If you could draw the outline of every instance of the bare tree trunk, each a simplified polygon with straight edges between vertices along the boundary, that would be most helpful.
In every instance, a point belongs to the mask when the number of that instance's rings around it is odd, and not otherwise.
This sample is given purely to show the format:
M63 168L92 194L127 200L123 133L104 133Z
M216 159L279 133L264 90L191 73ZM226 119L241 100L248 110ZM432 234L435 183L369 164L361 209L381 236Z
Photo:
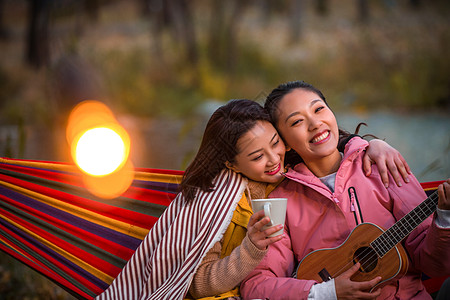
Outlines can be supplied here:
M294 42L298 41L301 37L301 33L302 7L302 0L291 0L291 6L289 22L290 22L290 37L292 42Z
M85 11L88 16L90 20L95 22L97 21L99 16L100 6L99 0L84 0L84 7Z
M157 62L164 63L163 38L163 34L167 31L180 50L183 59L191 64L189 65L196 73L198 64L198 48L195 31L194 22L192 14L192 3L188 0L142 0L143 5L148 5L148 15L151 22L151 29L150 34L153 41L152 46L152 55L157 55ZM193 81L197 80L198 76L193 76ZM196 85L196 82L192 82L192 85Z
M163 53L161 45L162 43L162 32L164 31L165 25L164 14L165 16L164 10L166 9L166 5L164 4L163 0L143 0L142 3L145 8L143 12L147 15L150 20L151 24L150 28L151 40L153 40L152 53L157 56L159 60L163 59Z
M409 2L410 6L414 9L419 9L421 6L422 1L420 0L410 0Z
M259 0L255 3L260 7L262 20L262 26L268 26L273 15L279 13L281 8L282 9L285 5L285 0L284 1L278 0Z
M318 14L323 16L328 15L329 11L329 6L328 8L329 1L327 0L316 0L315 3L315 9L317 13Z
M237 35L239 20L243 12L243 8L240 3L236 2L232 2L233 6L231 10L231 15L229 24L227 27L228 30L225 31L225 42L228 47L228 51L225 52L225 58L226 66L228 66L230 71L233 71L236 64L235 61L237 59L238 55ZM244 5L246 4L242 3Z
M147 17L150 15L151 11L151 0L139 0L140 11L142 15L142 16Z
M29 14L28 33L26 47L26 62L30 65L36 68L39 68L49 63L50 58L49 35L48 33L49 29L49 16L50 4L48 0L30 0L29 5Z
M0 0L0 39L6 39L8 38L8 34L4 23L4 15L5 7L4 0Z
M369 4L367 0L357 0L357 4L358 18L359 22L360 22L364 24L368 23L370 20L370 15Z
M194 27L191 9L191 3L187 0L170 0L171 5L171 9L170 11L173 23L180 39L183 43L184 48L188 59L192 64L192 65L196 65L198 61L197 45Z
M147 0L149 14L153 24L151 33L155 41L154 49L156 54L162 57L162 48L160 47L162 34L165 29L169 29L175 42L177 42L184 52L187 58L191 64L196 65L198 61L198 55L197 44L191 8L191 3L187 0Z
M165 30L172 30L172 34L177 35L177 31L174 28L175 26L172 19L170 11L172 7L171 1L165 0L142 0L141 2L143 7L145 6L143 13L147 15L151 23L150 30L151 40L153 41L152 46L152 55L156 55L158 60L160 61L164 60L164 55L162 46L163 40L163 34ZM175 36L175 41L179 41L178 36Z
M223 65L222 59L223 55L222 40L224 34L223 32L225 25L225 6L227 1L213 0L209 28L208 54L210 62L214 65L219 66Z
M212 10L210 23L209 44L208 52L210 61L217 67L224 68L232 72L236 64L236 60L238 57L237 34L241 18L250 1L243 0L239 1L234 0L232 1L214 0Z

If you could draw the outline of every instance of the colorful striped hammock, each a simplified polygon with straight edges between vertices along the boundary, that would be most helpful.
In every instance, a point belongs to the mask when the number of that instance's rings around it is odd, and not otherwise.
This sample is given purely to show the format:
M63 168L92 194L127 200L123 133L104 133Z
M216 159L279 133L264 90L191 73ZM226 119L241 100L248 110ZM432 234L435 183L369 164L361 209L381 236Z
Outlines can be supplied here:
M120 272L155 222L175 197L183 172L179 171L152 169L136 169L134 180L131 186L122 196L109 200L102 199L92 195L84 188L80 172L74 165L62 163L0 158L0 249L50 279L76 297L82 299L91 299L103 292ZM444 278L425 280L431 292L438 290ZM430 182L421 184L428 195L435 190L440 182Z
M81 174L75 166L61 163L0 158L0 249L52 280L78 298L91 299L105 290L119 273L158 218L176 195L183 172L177 171L145 169L137 169L132 186L120 197L109 200L98 198L89 193L83 186Z

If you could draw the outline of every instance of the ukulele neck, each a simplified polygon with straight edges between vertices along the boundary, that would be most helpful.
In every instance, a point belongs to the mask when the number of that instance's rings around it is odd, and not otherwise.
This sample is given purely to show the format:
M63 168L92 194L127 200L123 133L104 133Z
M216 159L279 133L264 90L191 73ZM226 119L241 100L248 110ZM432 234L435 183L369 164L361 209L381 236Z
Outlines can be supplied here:
M438 201L438 194L436 190L425 200L414 209L402 218L377 238L371 243L372 248L374 249L379 257L382 257L389 251L399 243L417 227L421 223L433 213L436 209Z

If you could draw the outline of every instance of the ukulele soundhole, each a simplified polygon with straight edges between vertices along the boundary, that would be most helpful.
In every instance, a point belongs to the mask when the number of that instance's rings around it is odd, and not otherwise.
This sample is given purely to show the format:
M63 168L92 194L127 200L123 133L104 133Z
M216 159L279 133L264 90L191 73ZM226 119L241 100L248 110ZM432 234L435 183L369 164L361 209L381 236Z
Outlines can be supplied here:
M363 272L367 273L372 271L376 268L378 261L378 257L376 253L372 248L368 247L360 247L355 253L353 259L354 263L360 262L359 263L361 264L360 269L361 272Z

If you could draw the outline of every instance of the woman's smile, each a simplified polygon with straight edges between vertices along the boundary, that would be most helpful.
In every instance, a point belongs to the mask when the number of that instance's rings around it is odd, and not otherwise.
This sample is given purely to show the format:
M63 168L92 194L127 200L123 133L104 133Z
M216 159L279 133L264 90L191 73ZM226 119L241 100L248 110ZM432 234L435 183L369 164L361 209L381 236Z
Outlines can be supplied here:
M320 133L316 134L310 142L310 143L315 144L320 144L326 142L330 137L330 132L329 130L325 130Z
M278 173L279 173L279 172L281 169L281 165L280 163L276 165L275 168L272 169L268 171L265 171L266 174L270 175L274 175Z

